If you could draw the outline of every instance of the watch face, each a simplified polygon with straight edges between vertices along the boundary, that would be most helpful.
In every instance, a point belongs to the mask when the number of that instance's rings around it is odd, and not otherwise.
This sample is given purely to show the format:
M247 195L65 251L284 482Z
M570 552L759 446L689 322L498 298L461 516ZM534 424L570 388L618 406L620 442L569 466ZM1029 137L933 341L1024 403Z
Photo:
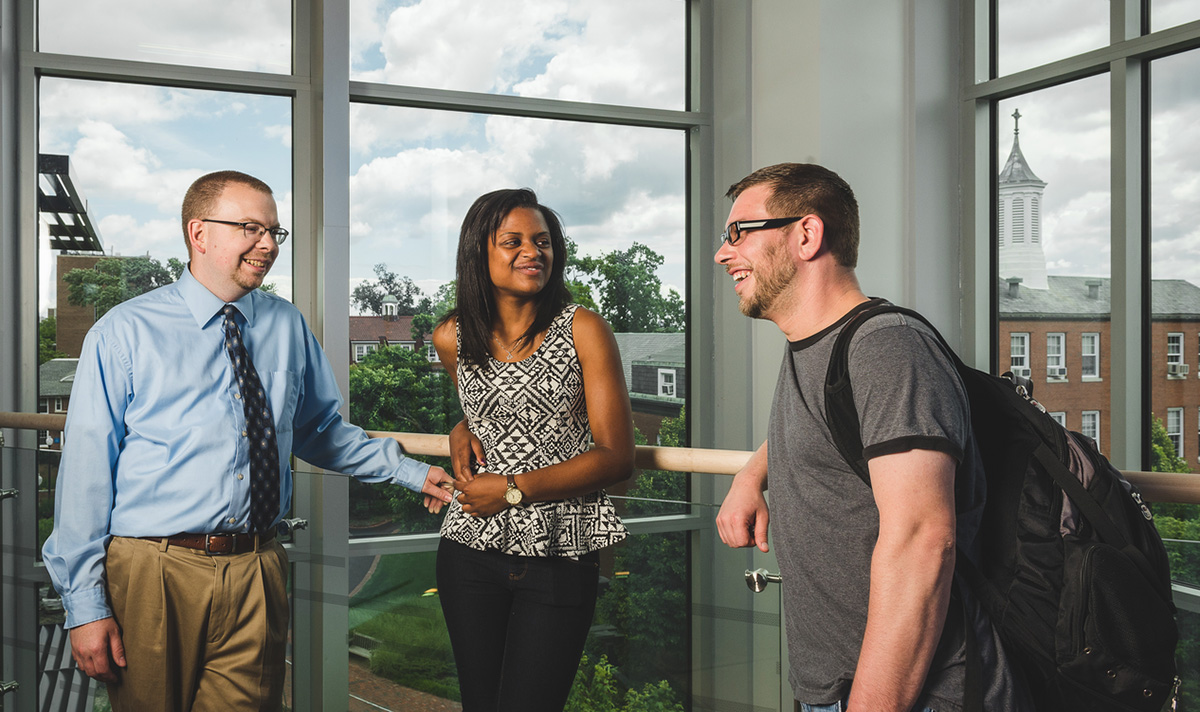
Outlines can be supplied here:
M518 489L514 487L510 487L505 493L505 499L509 504L516 505L520 504L522 497L522 492Z

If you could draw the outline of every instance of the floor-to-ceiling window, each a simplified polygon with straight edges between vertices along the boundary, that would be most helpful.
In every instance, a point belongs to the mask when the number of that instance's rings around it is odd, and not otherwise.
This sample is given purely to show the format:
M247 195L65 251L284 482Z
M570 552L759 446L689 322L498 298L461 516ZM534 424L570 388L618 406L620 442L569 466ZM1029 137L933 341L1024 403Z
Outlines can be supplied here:
M992 328L993 364L1007 370L1009 345L1018 334L1030 334L1030 370L1035 396L1070 428L1097 439L1101 449L1122 469L1200 473L1193 447L1200 425L1192 421L1200 407L1200 234L1196 230L1194 188L1200 181L1200 165L1194 159L1200 103L1200 16L1194 3L1175 0L1040 3L1023 0L990 0L970 4L965 28L976 36L964 106L978 148L971 169L973 190L967 214L991 216L973 223L979 256L975 274L987 273ZM1196 669L1200 626L1196 590L1200 572L1200 507L1156 504L1156 523L1168 546L1181 614L1180 670ZM1182 705L1196 705L1200 689L1184 680Z
M242 3L225 0L188 7L134 0L100 4L69 0L12 3L20 55L12 120L20 143L11 149L27 204L18 221L37 248L26 277L37 282L36 298L23 303L37 332L38 351L27 410L69 411L73 360L89 325L114 304L178 278L187 261L177 214L189 182L208 171L235 167L273 186L284 226L293 232L265 286L298 304L343 378L349 418L370 429L444 433L460 416L452 389L429 343L429 329L453 302L457 227L474 197L500 187L530 187L562 216L571 244L567 273L577 300L607 318L618 335L640 443L688 445L688 231L707 222L688 199L696 172L706 166L697 142L709 119L696 100L698 1L515 2L419 1L326 3L290 0ZM295 691L287 694L289 708L344 705L344 688L363 703L405 709L399 688L453 703L456 688L439 624L430 563L438 526L400 489L359 485L297 463L296 516L312 520L293 548ZM635 536L603 559L604 588L582 680L600 690L609 676L638 693L684 704L690 683L689 532L702 525L688 512L688 475L645 470L614 492ZM31 557L53 526L52 499L62 432L38 432L37 524L25 538ZM40 583L47 626L59 615L43 571L30 569ZM335 662L349 650L350 670ZM91 687L98 709L104 693Z
M688 128L688 4L679 0L484 4L425 0L414 2L351 2L349 332L356 347L349 379L350 418L367 429L446 433L463 417L454 388L429 344L432 327L454 306L456 248L462 218L476 197L498 188L528 187L561 216L569 241L565 272L576 301L602 315L614 329L621 350L640 443L686 445L686 284ZM436 537L417 545L405 534L437 531L441 517L426 514L409 492L350 484L350 584L351 687L371 702L390 707L409 689L452 701L458 699L454 667L438 604L433 562ZM663 701L686 700L689 668L686 606L687 536L677 533L640 534L603 555L601 595L576 695L587 697L607 674L636 692L666 684ZM681 511L678 505L651 500L686 500L686 479L681 474L639 473L631 482L611 488L624 515ZM680 388L664 397L657 382L666 367Z

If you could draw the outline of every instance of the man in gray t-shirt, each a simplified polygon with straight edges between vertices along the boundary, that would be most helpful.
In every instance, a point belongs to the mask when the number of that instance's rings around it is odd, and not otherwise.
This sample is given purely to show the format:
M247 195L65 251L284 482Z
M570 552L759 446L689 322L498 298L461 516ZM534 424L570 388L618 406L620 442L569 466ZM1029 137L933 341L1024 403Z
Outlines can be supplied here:
M758 170L729 189L733 204L716 260L734 280L742 313L775 322L789 339L772 407L768 438L736 477L716 519L721 539L732 547L755 546L767 551L768 508L763 494L770 483L790 656L790 683L804 709L897 710L960 710L964 676L964 614L948 619L956 546L971 551L983 504L983 475L970 427L969 405L956 371L928 329L894 313L870 319L852 338L848 364L871 482L869 489L837 452L825 420L824 379L833 342L846 320L870 304L854 274L859 237L857 205L851 188L833 172L812 164L782 164ZM983 689L986 709L1022 709L1002 651L974 599L962 596L984 663Z

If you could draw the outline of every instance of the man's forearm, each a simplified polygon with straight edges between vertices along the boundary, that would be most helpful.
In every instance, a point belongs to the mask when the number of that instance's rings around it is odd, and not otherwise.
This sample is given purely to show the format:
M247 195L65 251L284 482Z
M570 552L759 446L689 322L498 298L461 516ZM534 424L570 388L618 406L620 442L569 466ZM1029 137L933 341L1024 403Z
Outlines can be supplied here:
M870 597L866 630L852 689L850 709L863 711L910 710L919 696L944 626L953 572L953 536L930 534L894 544L880 539L872 559Z

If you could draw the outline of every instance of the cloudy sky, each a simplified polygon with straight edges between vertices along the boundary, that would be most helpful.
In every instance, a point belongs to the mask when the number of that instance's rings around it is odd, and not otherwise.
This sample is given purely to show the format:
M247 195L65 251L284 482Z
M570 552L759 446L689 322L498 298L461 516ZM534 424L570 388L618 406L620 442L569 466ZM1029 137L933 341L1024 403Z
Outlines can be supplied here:
M1002 101L999 106L999 166L1003 166L1013 144L1013 111L1020 109L1020 146L1030 168L1047 184L1042 205L1044 245L1049 274L1108 277L1111 273L1110 227L1111 213L1109 77L1105 74ZM1151 65L1151 203L1152 277L1184 279L1200 285L1200 171L1200 52L1191 52L1154 61ZM998 60L1000 74L1009 74L1106 45L1109 36L1108 3L1088 0L1003 0L998 7ZM1154 30L1200 19L1200 4L1192 0L1154 0L1150 24Z
M667 259L660 273L664 283L684 292L685 138L681 132L376 106L354 106L351 118L351 275L354 282L370 277L377 262L417 281L428 293L453 276L453 253L462 216L474 197L498 187L529 186L561 214L568 231L587 255L627 247L635 240L649 244ZM351 0L351 69L354 80L465 91L678 109L684 107L684 0L491 0ZM183 257L177 206L190 180L207 171L235 166L275 185L285 225L291 214L290 104L288 99L49 79L41 82L40 151L68 154L106 245L121 254ZM1110 180L1108 78L1103 75L1003 101L1000 106L1000 165L1011 147L1013 110L1022 111L1020 143L1032 169L1046 182L1042 229L1051 274L1109 275ZM43 51L80 52L119 58L282 73L289 72L290 3L286 0L227 0L175 5L165 14L159 0L98 3L81 0L40 0L44 17L73 16L75 23L47 23L40 37ZM1153 276L1200 280L1200 121L1200 52L1155 61L1152 68ZM1104 45L1108 38L1108 3L1093 0L1005 0L999 6L1000 70L1006 74ZM1196 0L1154 0L1152 26L1160 28L1200 18ZM270 278L291 295L290 244ZM53 303L44 285L42 311Z
M530 187L562 216L568 233L587 255L627 248L634 240L650 245L666 258L660 274L664 284L684 293L686 137L683 132L376 106L354 106L351 117L351 282L373 277L376 262L413 279L430 295L453 275L458 228L469 204L482 193L502 187ZM685 94L685 4L682 0L524 1L354 0L351 4L352 79L390 84L682 110ZM47 79L41 84L40 151L69 155L106 245L121 254L150 254L163 260L185 255L178 225L178 204L189 182L204 172L231 166L257 175L277 188L283 222L290 223L290 103L285 99ZM70 12L80 20L70 26L89 29L74 35L62 25L47 26L40 46L47 51L82 51L110 57L272 72L288 72L288 2L237 0L239 21L233 26L210 4L181 23L174 7L168 24L156 0L126 0L119 10L77 0L42 0L43 15ZM290 256L286 254L269 278L291 295ZM43 286L43 311L52 298ZM114 27L114 32L94 32L95 26Z

